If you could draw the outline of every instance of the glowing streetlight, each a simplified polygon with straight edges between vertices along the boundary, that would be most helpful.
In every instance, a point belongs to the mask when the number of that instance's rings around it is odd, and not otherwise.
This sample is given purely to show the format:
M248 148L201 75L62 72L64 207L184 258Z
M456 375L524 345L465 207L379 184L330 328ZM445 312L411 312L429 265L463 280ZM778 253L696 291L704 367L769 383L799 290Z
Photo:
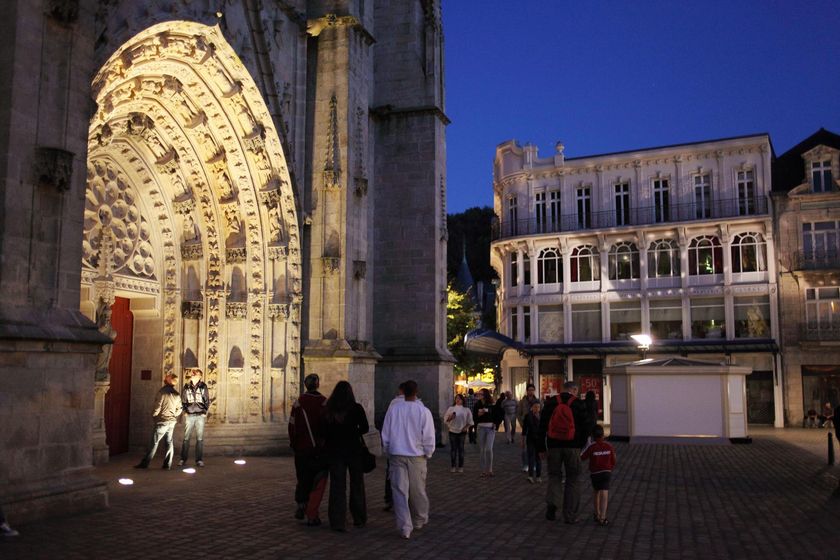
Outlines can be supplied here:
M653 341L649 335L645 334L637 334L630 337L638 343L638 348L642 354L642 360L646 360L646 353L649 349Z

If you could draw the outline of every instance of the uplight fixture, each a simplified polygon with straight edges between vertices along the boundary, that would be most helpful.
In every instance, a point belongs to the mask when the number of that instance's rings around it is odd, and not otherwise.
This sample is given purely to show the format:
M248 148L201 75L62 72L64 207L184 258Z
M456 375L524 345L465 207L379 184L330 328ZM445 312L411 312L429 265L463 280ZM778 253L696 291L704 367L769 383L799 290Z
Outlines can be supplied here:
M649 335L645 334L635 334L630 337L638 343L638 348L642 354L642 360L646 360L646 353L649 349L652 343L652 339Z
M187 474L194 474L196 471L196 469L191 467L187 468L186 468L181 471Z
M122 478L118 479L119 484L126 486L130 486L134 484L133 480L129 478Z
M246 460L242 459L236 459L234 462L235 464L240 465L244 465L246 464Z

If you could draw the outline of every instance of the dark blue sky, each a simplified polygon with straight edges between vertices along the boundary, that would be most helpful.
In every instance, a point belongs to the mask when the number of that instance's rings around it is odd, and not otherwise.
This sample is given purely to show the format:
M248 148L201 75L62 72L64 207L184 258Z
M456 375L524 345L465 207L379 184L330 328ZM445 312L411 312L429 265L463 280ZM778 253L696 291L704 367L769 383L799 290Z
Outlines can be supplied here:
M569 157L763 132L768 132L778 155L821 127L840 133L840 2L836 0L673 1L497 0L442 0L446 58L447 113L453 122L447 129L448 165L448 212L492 204L492 163L496 145L510 138L539 145L541 158L552 154L557 140L563 140Z

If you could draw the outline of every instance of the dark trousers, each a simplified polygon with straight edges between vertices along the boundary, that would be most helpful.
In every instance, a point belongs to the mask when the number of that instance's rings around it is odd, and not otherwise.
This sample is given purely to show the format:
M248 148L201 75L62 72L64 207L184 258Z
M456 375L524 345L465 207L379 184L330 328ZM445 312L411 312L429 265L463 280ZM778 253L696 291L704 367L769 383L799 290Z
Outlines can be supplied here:
M477 437L476 426L474 425L469 427L468 432L468 437L469 443L474 444L478 443L477 442Z
M548 483L546 500L548 504L557 508L562 508L563 516L565 521L572 521L576 519L579 510L581 493L579 477L581 466L580 456L581 448L548 448L547 452L549 481Z
M526 450L528 470L528 476L535 477L541 477L541 460L535 443L528 441L526 443Z
M358 457L336 456L331 456L329 469L330 483L328 514L331 528L336 529L344 529L346 524L346 512L348 508L347 493L347 475L349 471L350 487L349 508L355 525L365 524L367 520L364 475L362 470L361 461Z
M458 433L449 432L451 467L463 468L464 462L464 447L466 434L462 432Z
M309 503L313 493L319 481L326 478L328 473L327 467L325 461L310 453L295 454L294 459L297 483L295 489L295 502L300 506L305 506ZM317 503L314 504L316 513L323 493L323 485L320 494L317 494Z
M385 484L384 501L387 506L393 506L393 494L390 481L390 461L386 459L386 464L385 469L386 475L385 480Z

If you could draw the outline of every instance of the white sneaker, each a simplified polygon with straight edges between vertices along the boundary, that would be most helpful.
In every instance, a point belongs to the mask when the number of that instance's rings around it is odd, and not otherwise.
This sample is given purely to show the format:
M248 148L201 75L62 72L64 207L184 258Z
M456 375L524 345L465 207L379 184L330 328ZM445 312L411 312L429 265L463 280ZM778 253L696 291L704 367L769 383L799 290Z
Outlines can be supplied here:
M205 465L206 464L202 461L197 461L196 465L199 467L204 467Z
M527 466L523 466L522 468L522 472L528 472L528 468Z
M533 484L535 481L534 477L530 476L526 478L527 479L529 483Z
M537 483L542 483L543 481L544 480L540 477L537 477L536 480Z
M178 466L183 466L185 464L185 460L181 459L178 462Z
M464 471L464 469L462 468L458 468L457 471L459 473L463 473Z
M456 472L456 468L454 467L453 467L450 469L450 473L454 473Z
M19 532L11 528L8 523L3 523L0 527L0 535L4 538L16 537L19 536Z

